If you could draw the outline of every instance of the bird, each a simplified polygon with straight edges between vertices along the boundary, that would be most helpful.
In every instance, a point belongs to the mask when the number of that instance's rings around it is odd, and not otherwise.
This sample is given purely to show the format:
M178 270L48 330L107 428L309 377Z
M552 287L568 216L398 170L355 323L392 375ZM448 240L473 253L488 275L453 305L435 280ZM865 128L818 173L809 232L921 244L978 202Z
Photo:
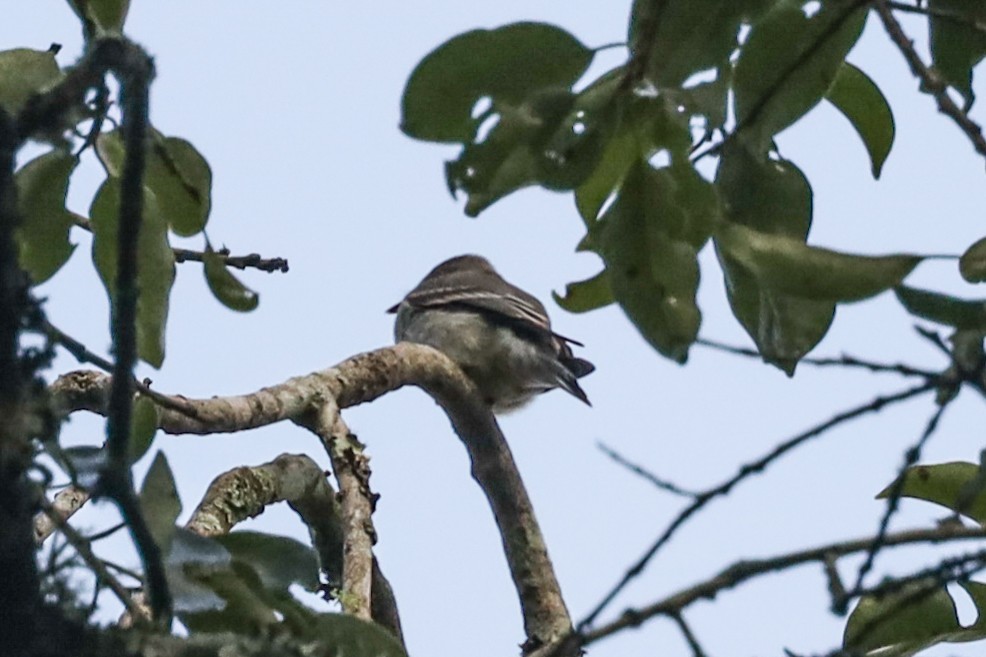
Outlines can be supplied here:
M396 343L404 341L428 345L442 352L455 362L471 378L494 413L503 413L521 408L538 395L556 388L561 388L586 404L592 406L577 380L596 370L591 362L575 356L570 345L582 347L582 343L554 332L544 305L533 296L503 279L486 258L468 253L451 258L434 267L410 293L386 312L396 314L394 333Z

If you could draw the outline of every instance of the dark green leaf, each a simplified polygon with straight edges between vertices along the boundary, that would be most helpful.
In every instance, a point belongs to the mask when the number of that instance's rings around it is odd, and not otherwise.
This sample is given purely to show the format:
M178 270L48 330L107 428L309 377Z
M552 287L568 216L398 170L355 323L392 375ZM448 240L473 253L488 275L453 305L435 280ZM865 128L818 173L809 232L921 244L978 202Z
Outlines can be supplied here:
M203 608L199 611L186 611L179 614L179 619L193 632L211 633L230 632L251 636L269 634L279 623L276 607L270 604L257 573L246 563L235 561L226 567L203 566L196 564L184 565L183 576L192 584L206 589L223 602L221 606L213 604L208 608L204 603L213 599L205 595L200 603Z
M140 395L134 403L131 426L129 455L131 463L137 462L148 450L152 444L158 427L158 414L156 405L150 398Z
M978 331L986 331L986 300L980 301L971 301L963 300L950 296L900 285L895 291L898 299L910 313L928 320L948 325L957 328Z
M212 174L208 163L188 141L174 137L165 137L153 129L147 141L148 156L143 186L155 195L159 209L164 219L175 233L182 236L190 236L200 233L205 227L211 208L211 194ZM109 175L117 178L122 175L125 150L120 129L99 135L96 144L96 150Z
M717 243L716 252L723 269L729 303L735 316L756 344L764 361L777 366L790 376L794 374L798 361L814 348L826 334L834 318L836 303L832 301L815 301L801 298L770 289L762 284L752 273L726 254Z
M502 105L518 107L534 92L548 88L568 89L583 75L594 54L567 32L555 26L537 23L515 23L492 30L475 30L456 36L429 53L412 72L403 94L401 128L409 136L423 140L466 143L472 141L484 117L473 117L473 108L480 99L489 96L496 111L502 111Z
M606 263L610 285L614 297L641 333L661 354L680 362L686 361L689 347L696 338L701 318L695 299L699 277L697 253L704 241L702 231L716 218L710 215L715 203L711 186L700 179L689 164L656 170L644 162L639 162L630 169L620 189L618 198L604 214L594 229L591 242Z
M174 255L167 238L167 224L159 213L154 195L145 189L143 218L138 243L138 287L140 291L137 306L137 332L138 352L141 359L156 367L161 367L165 354L165 332L171 288L175 277ZM102 281L112 299L115 294L115 281L117 272L119 217L119 179L109 177L98 190L90 208L90 215L93 234L93 260Z
M645 70L648 77L662 87L679 87L693 74L717 66L730 55L736 46L740 24L746 8L742 2L715 0L635 0L632 10L628 40L631 51L649 53Z
M929 0L928 7L929 11L930 47L933 63L936 69L944 78L946 82L957 89L964 96L966 111L972 105L974 98L972 81L973 77L973 68L986 56L986 34L974 25L986 22L986 3L967 0ZM935 16L935 13L943 13L952 17Z
M923 258L913 255L867 256L848 254L806 245L801 239L763 233L737 224L723 223L716 232L717 245L733 260L752 274L766 288L805 299L824 301L860 301L898 285Z
M868 152L871 162L873 178L878 179L884 163L891 149L895 134L895 124L892 112L888 102L874 82L863 71L844 61L833 84L828 91L826 97L851 123L861 138Z
M726 214L731 222L754 228L765 233L785 236L805 242L811 225L813 196L809 182L797 166L786 160L773 160L752 154L742 142L728 142L720 159L716 182ZM717 246L716 251L723 269L729 301L734 314L754 341L764 360L793 375L797 364L827 333L835 314L835 302L803 299L768 288L736 260L730 257Z
M109 33L114 34L120 34L129 9L130 0L68 0L69 5L84 22L91 23L96 29L98 35Z
M139 497L142 512L155 541L166 555L169 552L172 538L175 532L175 523L181 511L182 507L176 488L172 472L163 453L158 451L141 486Z
M982 468L972 463L963 462L951 462L942 464L913 466L905 472L901 496L929 501L971 518L982 525L986 525L986 492L983 487L986 481ZM895 482L879 493L877 498L887 498L898 484Z
M204 271L207 283L214 296L228 308L237 311L245 312L254 310L259 304L259 295L242 284L225 266L223 258L208 247L203 255Z
M967 281L971 283L977 283L986 281L986 237L979 240L969 247L961 257L959 263L959 268L961 276Z
M868 596L862 598L849 617L844 633L843 648L866 657L903 657L913 655L926 648L944 641L962 640L964 631L958 620L954 602L944 587L933 579L908 584L900 590L879 598Z
M820 9L810 18L806 17L801 1L786 0L777 4L751 31L741 50L734 77L735 106L737 123L754 144L762 145L803 116L823 98L834 80L846 56L859 38L868 10L856 0L832 0L822 3Z
M719 162L715 183L723 203L725 214L731 222L753 228L761 232L806 240L811 225L813 206L813 194L809 181L793 162L781 159L773 160L764 156L758 157L740 142L731 141L726 144Z
M166 556L165 563L166 573L173 598L175 611L183 620L186 614L223 610L227 603L207 587L195 581L194 574L211 571L228 570L232 568L232 558L228 551L221 545L211 538L199 535L181 527L176 527L171 542L171 548ZM192 578L185 574L186 567L193 574Z
M54 52L19 48L10 50L0 51L0 108L13 115L17 114L30 97L51 87L61 79L62 74L56 62Z
M264 588L273 591L287 592L292 584L298 584L309 590L315 590L319 584L319 570L318 559L311 547L287 537L248 531L237 531L215 539L231 553L234 559L247 563L256 571Z
M607 272L604 270L588 280L567 284L564 297L553 292L553 296L557 304L570 312L579 313L586 312L606 306L615 302Z
M17 232L20 264L31 277L34 284L39 284L47 280L61 268L72 254L76 246L69 241L69 233L73 223L72 214L64 207L70 177L79 161L71 153L57 148L30 161L16 173L17 194L22 220Z
M327 657L406 657L406 653L392 636L379 625L344 614L319 614L314 620L311 630L313 639L317 640L319 645L332 646Z

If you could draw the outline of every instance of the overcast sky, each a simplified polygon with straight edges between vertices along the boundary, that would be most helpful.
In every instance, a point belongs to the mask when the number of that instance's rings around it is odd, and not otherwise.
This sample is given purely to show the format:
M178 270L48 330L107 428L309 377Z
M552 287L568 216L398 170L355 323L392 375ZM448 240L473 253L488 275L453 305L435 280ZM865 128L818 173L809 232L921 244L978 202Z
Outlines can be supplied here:
M572 251L584 232L570 196L530 189L503 200L475 220L465 218L445 187L441 166L456 150L412 141L398 131L400 94L411 68L433 47L461 31L522 20L556 22L591 47L624 39L630 0L372 3L133 0L126 31L155 57L158 75L152 90L152 122L161 132L190 139L209 160L214 174L213 208L207 231L214 245L290 259L290 274L243 273L242 279L262 295L257 312L235 315L210 298L197 263L180 265L171 306L164 368L140 371L160 390L195 397L249 392L391 342L393 318L385 314L431 267L449 256L471 252L487 256L505 277L545 300L558 331L583 341L598 371L582 382L593 408L557 391L501 422L532 496L569 608L576 621L591 609L683 505L615 465L595 448L600 440L686 488L715 485L778 442L846 408L911 385L891 377L802 367L793 380L766 364L696 348L683 368L651 351L617 307L571 316L550 301L550 293L600 270L597 256ZM419 390L402 390L344 416L372 454L373 489L382 495L375 518L380 562L396 590L410 652L421 657L499 657L516 654L523 637L519 611L489 507L468 473L467 459L442 412ZM872 181L864 148L843 116L824 104L779 138L781 152L805 170L816 192L812 244L868 253L958 253L983 235L984 166L955 126L937 113L874 19L850 58L880 85L895 110L898 138L879 182ZM884 507L872 497L888 483L934 408L927 396L827 434L701 513L616 602L602 620L708 577L732 562L872 533ZM710 656L824 652L840 644L842 620L830 616L824 578L816 567L755 581L685 612ZM187 517L214 476L234 466L260 464L284 452L305 452L326 464L314 437L285 424L234 436L158 438L177 475ZM817 355L851 354L936 368L944 365L891 295L841 309ZM52 322L103 354L109 343L105 294L89 262L89 236L79 233L77 254L42 290ZM63 0L5 3L0 48L64 46L58 61L70 65L82 49L79 23ZM978 460L983 400L964 395L947 413L924 461ZM691 654L671 622L659 620L591 647L595 657L682 656ZM745 345L750 342L729 312L715 256L709 246L702 252L702 336ZM922 264L911 282L973 296L985 294L961 283L953 262ZM273 508L246 527L306 538L306 532L289 509ZM101 172L90 163L73 180L69 205L84 214ZM944 512L929 505L907 501L894 526L927 527ZM79 416L65 432L68 444L99 444L103 421ZM930 562L925 550L911 550L909 559L881 557L873 578ZM79 526L100 527L113 515L105 507L78 515ZM124 536L106 544L118 560L135 561ZM592 69L595 74L624 56L614 49ZM56 373L77 367L67 355L56 362ZM924 48L919 21L903 21ZM969 647L935 653L975 654Z

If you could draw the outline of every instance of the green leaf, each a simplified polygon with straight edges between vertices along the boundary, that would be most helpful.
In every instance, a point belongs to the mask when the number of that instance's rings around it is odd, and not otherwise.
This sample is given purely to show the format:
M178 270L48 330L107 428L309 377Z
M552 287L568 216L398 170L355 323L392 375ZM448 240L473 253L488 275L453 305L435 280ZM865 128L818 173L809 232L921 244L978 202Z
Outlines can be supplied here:
M211 192L212 178L211 169L202 155L188 141L174 137L165 137L155 130L151 130L147 143L147 163L143 184L156 197L162 216L176 234L187 237L200 233L205 227L211 208ZM118 178L122 175L125 150L121 130L116 130L99 135L96 142L97 154L110 176Z
M813 194L808 180L796 165L787 160L773 160L751 153L744 143L738 141L727 143L720 160L715 183L729 221L766 233L784 236L804 242L812 225ZM754 341L764 360L793 375L798 361L820 342L829 329L834 318L836 304L832 301L819 301L804 299L769 288L738 261L727 254L717 245L716 252L723 269L729 303L735 316Z
M716 233L716 241L721 250L753 275L766 288L810 300L851 302L866 299L898 285L923 259L919 256L904 254L884 256L867 256L842 253L823 248L807 246L801 239L764 233L731 223L722 223Z
M901 495L934 503L966 516L982 525L986 525L986 477L983 470L975 464L966 462L951 462L941 464L912 466L904 473ZM896 481L877 494L878 499L887 499L898 484Z
M905 286L900 286L894 290L897 298L912 315L957 328L976 331L986 331L986 300L976 301L962 300L951 296Z
M214 539L229 550L234 559L247 563L256 571L264 588L276 592L287 592L292 584L299 584L311 592L319 586L319 570L318 559L312 548L291 538L249 531L238 531Z
M401 129L408 135L417 139L445 142L471 142L485 116L472 117L473 108L480 99L488 96L498 112L502 105L518 107L535 91L548 88L569 88L582 76L592 59L594 53L567 32L555 26L541 23L515 23L492 30L475 30L456 36L429 53L414 69L405 88L402 100Z
M159 418L156 404L149 398L142 395L137 397L134 403L131 421L129 458L131 463L137 462L150 448L158 428Z
M205 278L210 289L215 297L227 307L235 311L246 312L256 309L259 302L259 295L242 284L226 267L223 257L215 252L208 246L203 256Z
M332 646L327 657L407 657L405 652L394 638L379 625L344 614L319 614L314 620L311 630L311 635L321 646Z
M63 77L55 58L55 53L51 51L41 51L23 48L0 51L0 108L15 116L19 112L30 97L51 87Z
M97 35L121 33L129 10L130 0L66 0L78 17L83 20L84 24L91 23L96 29Z
M635 0L631 13L628 41L632 53L645 50L649 53L645 71L648 77L662 87L679 87L693 74L717 66L731 54L736 47L739 28L746 9L741 2L714 0Z
M899 590L879 598L868 596L862 598L850 615L846 625L843 642L843 648L868 657L903 657L913 655L926 648L944 641L970 640L958 620L954 602L946 589L933 579L911 583Z
M885 161L891 149L895 134L895 124L892 112L888 102L878 87L865 73L848 62L843 62L833 84L828 91L826 97L850 122L861 138L868 152L871 162L873 178L878 179Z
M155 197L145 189L143 218L138 241L138 287L140 292L137 304L137 345L140 358L155 367L160 367L165 357L165 331L169 305L169 297L175 274L174 255L167 238L167 226L158 209ZM94 236L92 249L94 264L112 301L115 294L118 254L119 210L119 179L107 178L98 190L90 208L91 223Z
M929 13L930 49L934 66L947 82L961 93L965 100L965 110L970 109L975 97L972 83L973 77L973 68L986 56L986 35L974 24L986 22L986 7L983 3L966 0L929 0L928 7ZM943 13L952 17L935 16L935 13Z
M734 81L735 106L737 125L757 144L766 144L775 135L798 120L822 99L835 79L846 56L860 37L868 9L855 0L830 0L821 4L821 9L810 18L806 17L800 1L786 0L779 3L759 22L755 24L742 48L735 70Z
M56 273L68 260L77 245L70 243L69 235L73 222L72 214L64 207L70 177L79 161L68 151L55 149L30 161L16 173L18 200L22 221L17 231L20 264L31 277L34 284L43 283Z
M977 283L986 281L986 238L982 238L969 247L961 257L959 263L959 268L961 276L967 281L971 283Z
M773 160L753 154L743 143L730 141L726 144L718 165L715 184L723 203L725 213L730 222L752 228L764 233L783 235L805 241L812 223L813 193L809 182L800 169L791 161L782 159Z
M715 219L715 196L709 184L699 178L689 164L655 170L641 160L630 169L620 189L618 197L593 229L591 245L604 259L613 296L647 341L664 355L679 362L686 361L689 347L696 338L702 317L695 300L699 277L697 252L709 235L706 230Z
M754 341L764 361L777 366L789 376L794 374L798 361L814 348L826 334L834 318L836 306L835 301L818 301L805 299L768 288L754 275L723 251L717 242L716 252L723 269L729 303L735 316Z
M177 491L171 469L163 452L158 452L154 458L140 489L139 498L142 512L157 545L161 547L164 554L168 554L175 531L175 523L181 512L182 507Z
M235 561L225 566L200 565L195 563L187 564L182 569L183 577L193 585L189 590L203 587L213 595L202 596L201 610L185 611L179 614L180 619L193 633L208 633L229 632L251 636L270 634L279 624L276 607L270 603L256 572L247 563ZM222 602L221 606L215 604L213 596ZM208 607L205 602L213 602Z
M581 313L597 309L611 304L615 302L607 271L603 271L591 278L583 281L567 284L564 296L552 293L557 304L570 312Z

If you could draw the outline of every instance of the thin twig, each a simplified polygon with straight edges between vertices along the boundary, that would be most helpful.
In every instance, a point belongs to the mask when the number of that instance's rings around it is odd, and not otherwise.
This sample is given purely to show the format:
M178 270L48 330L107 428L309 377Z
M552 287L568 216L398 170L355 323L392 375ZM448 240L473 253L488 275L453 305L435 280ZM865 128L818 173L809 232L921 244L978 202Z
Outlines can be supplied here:
M621 617L590 632L582 632L580 644L584 646L593 643L630 627L637 627L650 618L679 612L699 600L715 598L720 592L731 589L746 581L756 577L785 570L806 564L822 562L829 558L838 558L868 550L873 544L873 536L834 543L764 559L740 560L710 578L675 593L645 607L627 610ZM986 537L986 530L981 527L966 527L950 525L928 529L910 530L889 534L885 537L884 546L896 546L923 543L938 543L959 540L981 540Z
M888 35L905 59L913 75L921 81L921 88L933 96L940 112L951 118L962 131L979 154L986 157L986 142L980 125L972 120L952 99L948 94L948 86L939 73L933 68L926 65L914 49L913 42L905 33L893 14L887 0L877 0L874 4L874 8L881 20Z
M863 360L847 354L843 355L837 358L802 358L798 363L822 367L833 366L865 369L875 373L895 373L904 376L912 376L933 379L939 377L940 373L913 367L902 363L891 364L881 363ZM696 340L697 344L725 352L748 357L762 359L762 355L757 350L730 345L709 339L700 338Z
M976 18L960 13L941 8L928 6L922 7L901 2L888 0L887 5L892 9L908 13L920 14L930 17L938 18L971 28L982 33L986 33L986 23Z
M278 257L266 259L255 253L239 256L233 256L228 248L224 247L212 253L219 257L226 266L232 267L242 270L253 268L270 273L277 271L284 273L289 272L289 264L287 259ZM205 253L198 251L174 247L172 249L176 263L182 263L187 261L204 262ZM70 216L74 225L92 233L92 227L89 219L79 214L70 212Z
M92 550L87 539L64 520L58 512L53 509L48 501L42 500L41 505L42 511L48 514L54 524L98 578L107 586L134 617L139 617L139 611L132 600L130 591L125 587L108 571L104 562Z
M890 521L897 509L902 496L908 470L919 461L922 450L935 431L944 412L948 406L947 402L938 406L929 420L920 438L911 448L906 451L904 461L887 497L887 505L874 541L858 571L853 589L860 589L866 576L872 567L888 530ZM845 600L842 609L849 603Z
M667 492L684 497L693 498L697 497L697 493L683 489L670 482L664 480L658 477L638 464L632 462L611 448L601 442L597 442L597 448L618 464L626 468L635 474L643 478L658 488Z
M740 467L736 474L721 484L699 494L694 501L679 513L660 536L634 565L630 567L620 580L604 597L601 601L578 625L579 631L583 632L631 581L641 574L651 560L687 520L712 500L726 495L739 483L750 476L759 473L787 452L838 425L861 416L878 411L887 406L901 402L933 389L936 384L927 382L889 396L880 396L867 403L843 412L816 426L781 443L765 455Z
M41 327L49 340L62 346L79 362L92 364L109 373L113 372L113 363L90 350L81 342L66 333L45 319ZM198 418L196 409L181 397L174 397L160 393L150 388L148 384L133 377L133 384L137 391L151 399L160 406L186 415L192 418Z
M704 651L693 632L680 611L668 615L676 624L684 637L691 650L694 657L707 657L707 653Z

